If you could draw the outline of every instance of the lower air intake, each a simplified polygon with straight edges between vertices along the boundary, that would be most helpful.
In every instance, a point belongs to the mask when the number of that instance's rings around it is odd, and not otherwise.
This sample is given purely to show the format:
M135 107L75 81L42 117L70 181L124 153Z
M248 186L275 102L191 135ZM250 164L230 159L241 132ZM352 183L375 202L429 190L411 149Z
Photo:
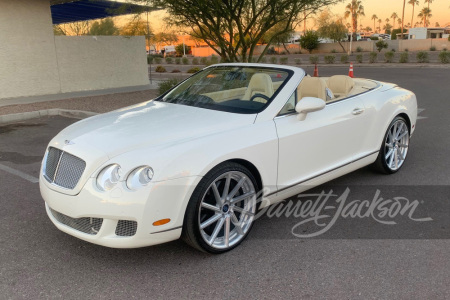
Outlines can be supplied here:
M137 228L137 222L133 221L125 220L119 220L116 229L115 234L118 236L133 236L136 234Z
M96 235L102 226L103 220L102 218L92 218L88 217L78 218L72 218L56 211L50 208L51 213L57 221L63 224L81 232L92 235Z

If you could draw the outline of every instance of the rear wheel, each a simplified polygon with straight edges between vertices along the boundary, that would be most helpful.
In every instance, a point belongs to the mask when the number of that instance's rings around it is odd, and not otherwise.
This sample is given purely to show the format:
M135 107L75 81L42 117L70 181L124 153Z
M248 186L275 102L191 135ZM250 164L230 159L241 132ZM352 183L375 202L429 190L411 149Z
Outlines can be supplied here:
M373 166L377 170L386 174L392 174L400 170L404 163L408 152L410 137L408 126L406 121L403 117L397 116L391 123L386 133L377 159Z
M228 251L236 247L243 241L250 231L253 225L257 206L256 193L258 189L258 185L255 178L249 170L241 165L233 162L228 162L218 166L212 170L200 181L191 198L187 208L183 228L183 232L182 236L185 241L192 246L200 250L212 253L220 253Z

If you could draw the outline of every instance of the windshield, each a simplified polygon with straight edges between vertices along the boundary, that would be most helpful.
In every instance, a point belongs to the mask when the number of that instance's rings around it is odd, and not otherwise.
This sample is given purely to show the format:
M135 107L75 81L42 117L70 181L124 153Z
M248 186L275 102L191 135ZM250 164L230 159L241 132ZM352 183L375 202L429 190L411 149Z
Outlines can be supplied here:
M292 71L274 68L256 67L228 66L217 66L202 71L189 78L157 101L167 102L235 113L250 114L258 113L262 111L266 108L292 75Z

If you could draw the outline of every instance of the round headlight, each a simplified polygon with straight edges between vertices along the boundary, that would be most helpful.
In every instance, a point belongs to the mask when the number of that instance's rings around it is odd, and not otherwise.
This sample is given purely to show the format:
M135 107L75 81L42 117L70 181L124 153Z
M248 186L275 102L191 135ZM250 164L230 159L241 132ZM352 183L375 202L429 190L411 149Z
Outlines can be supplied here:
M152 168L148 166L141 166L132 171L129 175L126 182L128 188L132 190L136 190L143 186L147 185L152 179L154 174Z
M120 179L120 166L116 164L114 164L106 167L101 171L97 177L97 186L100 190L105 191L111 190L118 183Z

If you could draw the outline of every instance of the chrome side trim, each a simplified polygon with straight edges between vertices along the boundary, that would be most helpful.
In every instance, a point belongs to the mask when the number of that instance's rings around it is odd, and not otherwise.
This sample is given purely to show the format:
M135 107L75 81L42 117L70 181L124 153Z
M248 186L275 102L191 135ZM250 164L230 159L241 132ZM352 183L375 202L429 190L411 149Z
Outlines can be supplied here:
M183 227L181 226L177 226L179 227L176 227L169 229L155 232L149 233L152 234L162 233L178 229L180 229Z

